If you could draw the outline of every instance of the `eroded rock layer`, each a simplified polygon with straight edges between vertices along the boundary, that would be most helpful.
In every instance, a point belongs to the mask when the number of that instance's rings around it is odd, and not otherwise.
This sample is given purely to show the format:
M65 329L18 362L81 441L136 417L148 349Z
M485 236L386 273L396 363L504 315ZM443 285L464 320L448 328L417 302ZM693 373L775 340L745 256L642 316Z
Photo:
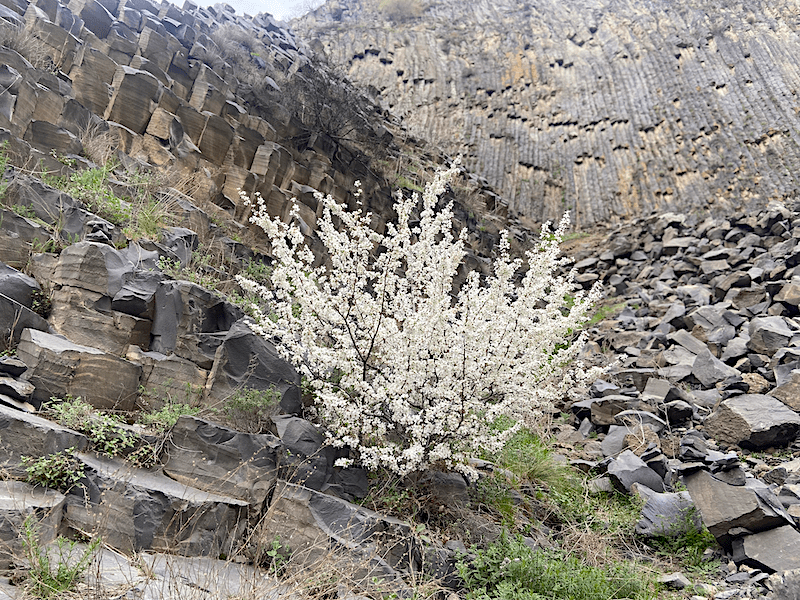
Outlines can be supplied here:
M404 117L411 131L436 141L453 153L463 152L469 167L485 176L516 210L537 219L555 218L566 208L574 208L580 226L665 210L721 212L763 205L770 199L787 199L797 194L800 139L798 104L800 37L797 32L800 6L788 0L699 0L688 4L673 1L593 0L519 2L512 0L438 0L426 3L406 2L408 14L380 12L373 0L333 0L293 25L306 39L346 69L352 79L375 87L386 105Z

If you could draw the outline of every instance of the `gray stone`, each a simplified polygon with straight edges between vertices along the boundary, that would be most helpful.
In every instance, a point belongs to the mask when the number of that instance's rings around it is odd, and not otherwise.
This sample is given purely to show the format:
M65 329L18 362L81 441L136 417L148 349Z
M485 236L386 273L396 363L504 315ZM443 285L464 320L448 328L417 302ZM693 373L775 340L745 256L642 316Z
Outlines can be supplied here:
M660 476L648 466L642 459L637 456L630 450L626 450L610 463L608 469L608 473L616 488L625 492L629 492L633 484L637 483L656 491L660 492L664 491L664 483Z
M162 281L156 290L152 331L151 350L167 355L173 352L179 356L195 363L203 369L211 369L214 364L214 355L229 329L243 316L242 310L229 303L225 299L203 287L187 281Z
M51 327L46 320L28 308L16 301L0 293L0 349L8 349L18 343L25 329L34 329L42 331L50 331Z
M712 437L720 441L739 445L744 448L764 448L772 446L786 445L792 442L800 430L800 416L774 397L760 394L744 394L722 401L719 406L704 422L705 431Z
M277 478L277 464L280 456L281 440L267 434L248 434L235 431L192 416L182 416L172 429L168 444L165 449L164 473L175 480L193 487L243 500L258 507L264 503Z
M694 354L698 355L708 350L705 343L693 336L687 331L683 329L680 329L675 332L668 335L668 339L680 345Z
M658 493L645 486L634 484L631 488L631 492L641 497L645 502L642 511L641 519L635 524L635 533L649 537L656 537L661 536L674 538L693 530L698 530L703 525L699 514L695 508L690 495L686 491L674 493Z
M800 600L800 569L797 569L789 571L770 575L768 583L771 593L767 596L769 600Z
M264 532L266 540L273 540L277 535L297 559L311 565L320 560L332 558L327 548L339 549L350 559L355 579L368 581L375 577L385 578L388 585L402 584L395 569L407 569L415 565L410 526L402 521L387 517L337 498L297 485L280 481L276 487L270 507L270 519L265 523Z
M4 373L9 375L12 377L19 377L26 371L27 367L21 360L13 356L0 356L0 373Z
M677 590L683 590L691 585L691 582L683 573L677 572L676 573L666 574L659 577L657 581L667 588Z
M79 451L87 448L88 440L81 434L35 415L10 408L0 404L0 467L15 476L25 476L21 461L22 455L38 458L73 448Z
M791 522L791 518L786 514L777 498L764 484L755 480L748 480L745 486L733 486L719 480L706 471L701 470L690 474L684 474L684 482L695 505L701 513L703 522L721 545L729 549L733 536L732 530L743 528L751 532L758 532L782 526Z
M707 349L698 354L693 366L692 371L692 375L698 379L704 387L712 387L717 383L722 381L730 377L738 376L741 374L735 369L727 365L712 355L710 351Z
M54 276L54 283L64 286L69 286L99 293L112 299L122 289L125 284L134 278L134 265L118 251L109 245L90 242L80 242L71 245L62 251L59 257Z
M787 324L784 318L777 316L771 316L752 319L749 325L749 330L750 340L747 347L754 352L771 356L782 348L786 347L793 336L793 332Z
M22 536L23 524L28 517L33 517L39 543L44 545L56 538L60 528L65 500L65 496L57 491L41 487L36 487L20 481L0 481L0 568L7 569L13 561L23 555Z
M35 279L26 275L7 265L0 263L0 293L12 299L28 308L32 307L34 293L42 291Z
M34 386L26 381L20 381L10 377L0 375L0 394L10 396L10 397L24 402L29 400L34 391Z
M617 414L627 409L631 399L629 397L620 395L608 395L593 400L591 404L591 420L596 425L611 425L616 424L615 417Z
M744 562L754 567L764 569L773 572L782 572L800 569L800 533L792 525L786 525L752 535L748 535L733 541L733 558L738 563Z
M317 490L322 490L331 478L334 459L334 449L330 446L324 444L324 438L312 424L304 419L288 415L277 415L271 417L277 428L278 436L287 450L281 462L281 476L287 480Z
M97 408L131 410L135 404L141 375L141 367L123 359L105 353L97 349L75 344L59 336L30 329L23 331L16 355L29 367L24 377L36 387L33 398L39 402L49 400L50 396L64 397L68 395L79 396Z
M795 411L800 411L800 370L792 370L787 381L770 391L769 395L775 397Z
M299 413L302 408L300 394L300 377L296 370L288 363L280 357L274 345L252 331L243 319L231 324L216 352L214 366L209 376L208 393L209 398L219 400L229 397L235 390L245 388L264 390L275 389L281 394L280 406L286 413Z
M96 458L86 454L79 454L79 458L85 465L86 477L67 494L65 521L70 527L96 532L111 546L130 552L151 549L186 555L213 556L228 554L240 543L246 503L240 500L199 490L177 482L159 473L134 468L123 461Z

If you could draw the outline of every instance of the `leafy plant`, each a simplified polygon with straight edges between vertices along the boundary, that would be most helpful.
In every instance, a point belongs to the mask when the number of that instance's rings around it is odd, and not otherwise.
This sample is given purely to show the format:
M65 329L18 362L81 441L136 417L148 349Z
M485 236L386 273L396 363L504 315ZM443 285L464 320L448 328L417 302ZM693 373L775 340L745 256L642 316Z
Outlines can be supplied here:
M402 476L439 464L475 476L466 458L484 452L495 454L522 426L535 427L545 410L575 382L589 376L579 365L569 366L586 337L574 334L599 296L599 287L587 294L577 288L571 277L555 273L562 265L558 243L569 223L567 214L552 237L527 254L527 271L518 283L524 262L511 258L508 233L501 234L493 275L483 278L473 271L459 290L454 290L454 280L465 253L466 230L454 238L452 205L440 206L439 199L459 168L438 173L423 195L418 224L412 224L412 213L418 210L418 196L400 197L394 207L399 219L381 235L370 228L371 215L348 211L331 197L317 196L322 208L318 234L330 257L329 265L317 266L298 226L269 217L263 199L256 195L252 220L269 235L275 262L272 275L274 292L242 277L236 278L243 289L262 295L276 313L274 319L253 306L259 332L278 341L283 353L315 387L318 414L328 428L332 445L350 448L366 468L385 467ZM514 424L504 431L490 429L500 417L514 418ZM564 310L563 299L568 293L574 296L573 306ZM353 459L338 459L339 466L347 466ZM543 228L543 237L550 232L549 224Z
M45 486L52 489L67 490L78 484L85 476L85 466L74 456L75 450L74 446L65 450L50 454L46 456L37 458L26 456L21 457L22 464L25 466L26 478L28 482Z
M259 563L275 576L280 575L289 560L286 546L281 543L280 536L276 536L270 541L268 548L262 548L260 552L260 558Z
M682 519L676 523L676 529L681 532L677 535L656 537L649 543L657 549L658 553L668 557L679 557L681 563L688 569L695 569L702 568L705 562L704 554L705 550L716 545L716 540L707 528L698 518L696 507L692 506L685 509L682 513Z
M272 388L264 390L260 390L249 388L243 388L235 391L233 395L224 402L223 411L229 421L239 430L252 433L261 433L270 423L270 415L274 414L276 405L281 401L281 395L279 391Z
M68 540L60 535L56 540L56 546L54 554L41 544L38 531L32 516L28 516L23 523L23 537L22 541L25 555L29 565L27 589L35 598L48 599L73 589L76 583L87 569L100 545L100 538L96 538L89 543L86 549L82 550L76 560L74 556L77 542Z
M140 460L153 455L148 449L149 444L137 434L126 430L122 425L119 419L111 415L97 411L89 404L78 398L68 397L62 401L57 398L52 398L46 406L46 410L53 419L62 425L80 432L87 436L93 449L102 454L109 456L127 457Z
M521 536L512 537L504 532L497 542L484 549L473 549L474 559L462 559L458 565L459 573L466 585L468 600L506 599L511 600L607 600L620 598L645 600L656 597L651 584L641 573L624 562L602 568L589 566L583 563L577 558L556 550L531 549Z
M181 403L167 402L161 409L140 414L139 421L143 424L160 431L164 431L173 427L181 416L198 414L200 408Z

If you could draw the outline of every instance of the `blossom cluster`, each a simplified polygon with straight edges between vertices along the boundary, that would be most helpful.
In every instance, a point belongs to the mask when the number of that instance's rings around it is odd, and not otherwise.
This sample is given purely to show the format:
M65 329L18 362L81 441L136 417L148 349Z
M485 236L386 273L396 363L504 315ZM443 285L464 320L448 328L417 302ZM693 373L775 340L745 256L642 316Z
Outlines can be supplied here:
M397 221L380 234L370 228L371 214L347 209L329 196L317 195L323 209L315 231L328 253L322 266L306 244L296 206L288 224L269 215L262 199L252 200L252 220L269 235L274 259L272 291L240 277L239 282L245 290L262 295L272 307L269 316L254 309L259 333L277 341L284 357L294 364L315 389L318 414L325 423L331 444L346 447L367 468L385 467L402 476L437 464L471 474L467 458L481 452L497 453L520 427L532 427L582 370L573 360L585 340L577 331L599 295L599 287L586 294L575 285L571 274L558 276L563 263L558 245L569 223L567 214L553 232L549 224L543 227L541 241L527 253L527 270L520 259L511 259L508 233L501 234L491 276L471 272L458 290L453 281L465 255L465 230L454 236L452 204L442 206L439 199L459 167L438 172L423 194L418 219L411 220L421 201L417 194L396 198ZM508 429L494 427L498 422L515 423Z

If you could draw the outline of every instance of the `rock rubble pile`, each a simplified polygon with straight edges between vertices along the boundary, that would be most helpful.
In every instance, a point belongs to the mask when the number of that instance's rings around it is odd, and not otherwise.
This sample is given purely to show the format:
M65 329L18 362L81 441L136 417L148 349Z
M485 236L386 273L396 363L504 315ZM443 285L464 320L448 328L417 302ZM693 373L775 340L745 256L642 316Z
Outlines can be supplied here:
M594 382L585 398L569 406L576 428L560 432L561 442L584 453L578 467L606 474L608 484L624 492L637 491L646 501L638 532L652 536L672 534L686 526L687 507L695 506L707 527L735 563L750 568L748 578L738 573L728 578L738 586L763 582L769 573L800 569L800 438L800 293L800 214L777 202L758 213L736 217L699 219L688 215L666 214L619 227L607 236L602 253L583 252L575 264L580 282L587 286L599 278L609 287L610 301L624 309L595 328L586 355L605 353L617 360L604 379Z

